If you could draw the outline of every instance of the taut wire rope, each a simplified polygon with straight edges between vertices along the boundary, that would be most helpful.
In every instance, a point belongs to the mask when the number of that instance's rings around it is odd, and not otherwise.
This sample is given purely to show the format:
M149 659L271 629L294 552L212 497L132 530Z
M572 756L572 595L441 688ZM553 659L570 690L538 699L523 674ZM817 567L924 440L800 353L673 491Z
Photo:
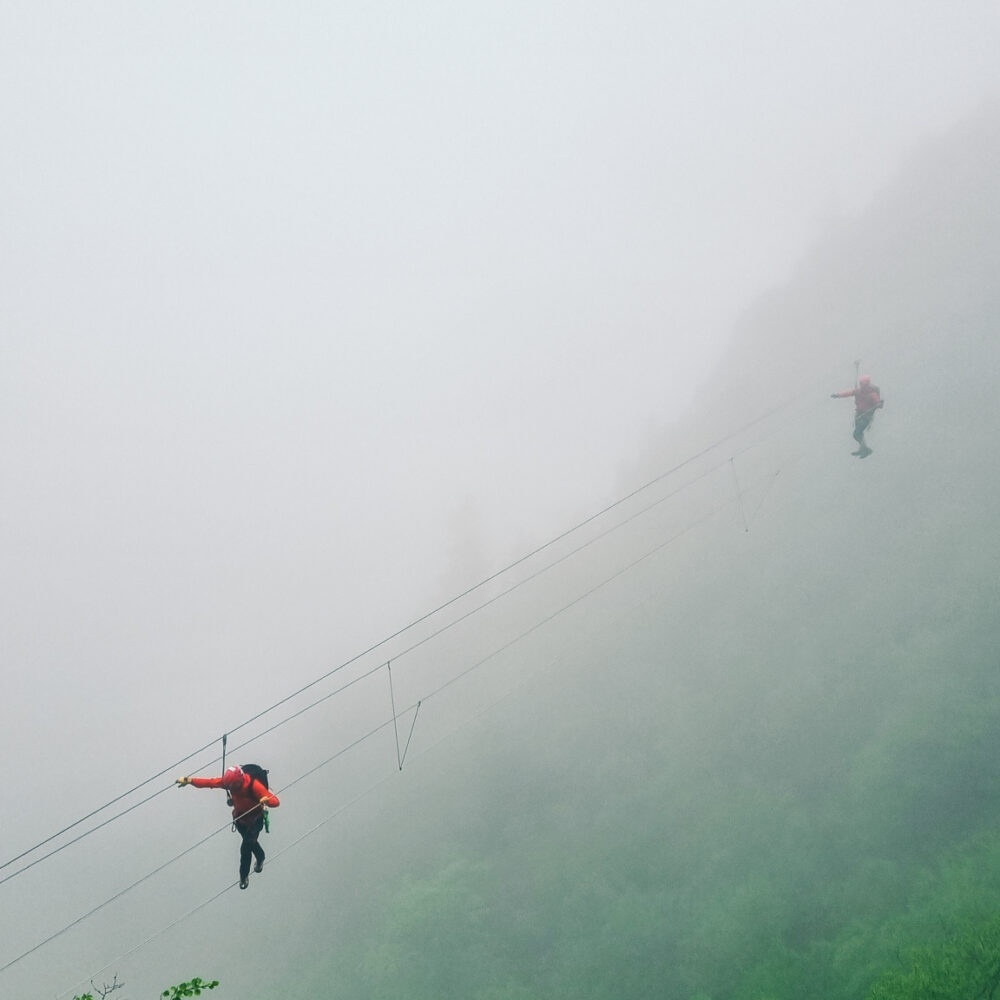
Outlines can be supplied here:
M750 420L616 500L562 532L386 637L270 705L227 731L227 736L239 731L411 630L603 516L708 454L721 445L787 408L806 394L800 393ZM159 771L30 847L0 864L0 871L24 858L166 774L176 770L196 756L212 748L218 740L214 740ZM65 843L0 880L1 885L37 864L49 858L160 794L162 790ZM455 624L513 590L518 584L450 624ZM448 624L403 652L408 652L452 626ZM610 529L591 541L594 541L616 529ZM681 492L691 484L686 484L676 492ZM533 579L537 572L521 583ZM278 727L272 726L267 733Z

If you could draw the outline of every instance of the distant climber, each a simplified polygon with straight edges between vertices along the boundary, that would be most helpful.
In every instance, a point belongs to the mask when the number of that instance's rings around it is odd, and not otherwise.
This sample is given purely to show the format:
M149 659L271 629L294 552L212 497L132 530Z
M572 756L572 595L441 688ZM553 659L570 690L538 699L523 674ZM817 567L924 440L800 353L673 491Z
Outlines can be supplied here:
M830 398L844 398L853 397L855 401L855 416L853 436L860 448L851 453L860 458L865 458L873 452L867 445L864 438L864 433L871 425L876 410L884 407L884 401L881 397L879 388L871 383L870 376L862 375L855 389L832 393Z
M180 787L191 785L201 788L224 788L227 792L227 801L232 805L234 827L242 836L239 875L241 889L247 889L252 855L255 860L254 872L261 873L265 858L265 853L258 840L266 820L265 806L273 809L280 805L279 799L268 788L267 771L257 765L246 764L241 767L228 767L220 778L182 777L175 782Z

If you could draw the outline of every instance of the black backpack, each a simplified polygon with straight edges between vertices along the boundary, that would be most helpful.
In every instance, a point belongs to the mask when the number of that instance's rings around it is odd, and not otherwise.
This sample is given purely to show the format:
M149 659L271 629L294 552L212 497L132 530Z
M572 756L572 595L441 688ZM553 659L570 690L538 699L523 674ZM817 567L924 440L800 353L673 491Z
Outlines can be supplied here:
M241 770L255 780L261 783L264 787L269 789L268 778L268 771L257 764L245 764L241 766Z

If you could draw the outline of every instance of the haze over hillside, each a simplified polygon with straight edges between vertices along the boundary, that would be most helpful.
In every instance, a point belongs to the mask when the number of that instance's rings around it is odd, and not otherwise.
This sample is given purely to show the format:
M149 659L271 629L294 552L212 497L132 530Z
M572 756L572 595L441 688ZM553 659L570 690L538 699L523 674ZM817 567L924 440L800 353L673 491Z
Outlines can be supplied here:
M797 997L805 980L826 1000L864 996L904 935L927 936L923 905L957 921L977 911L1000 884L988 836L1000 814L997 646L996 386L1000 363L1000 110L992 106L917 152L864 214L834 226L784 285L751 306L688 419L622 446L619 495L647 487L448 610L449 631L434 637L438 619L407 633L288 708L355 681L357 685L254 745L288 787L267 844L274 858L247 894L228 892L208 904L236 848L226 834L101 915L71 946L85 971L151 936L151 943L116 964L136 1000L173 977L179 951L190 973L220 978L227 996L445 997L514 1000L537 996L716 998ZM157 857L172 856L225 819L186 791L157 801L140 821L114 835L146 839ZM873 374L887 401L870 436L876 453L863 463L851 457L850 403L828 395L851 384L856 358ZM14 996L47 995L64 985L33 959L5 974ZM28 875L7 887L14 902L46 885ZM49 931L40 923L18 929L17 951ZM960 863L978 842L975 889ZM130 858L123 880L149 869ZM87 908L82 891L66 913Z
M301 960L318 968L308 987L348 996L436 995L802 996L804 978L825 997L863 997L900 948L925 940L921 904L955 927L1000 887L1000 869L980 860L975 891L946 869L949 853L991 831L1000 812L996 573L1000 535L990 515L999 479L996 462L1000 244L1000 112L992 107L916 153L863 217L842 224L817 245L790 282L752 307L690 420L649 445L649 459L625 480L635 486L725 437L717 446L607 516L614 524L645 510L616 533L607 551L597 541L564 569L571 590L609 579L594 596L548 625L544 653L526 641L492 670L517 671L527 659L539 669L525 690L403 772L407 792L388 793L361 846L345 834L352 865L363 852L370 864L349 895L366 901L342 912L343 875L330 878L332 955ZM870 436L876 453L864 463L850 456L851 405L828 394L851 384L857 357L882 385L887 402ZM775 942L781 940L783 986L774 985ZM832 947L853 927L850 957ZM541 595L527 618L538 621L548 606Z

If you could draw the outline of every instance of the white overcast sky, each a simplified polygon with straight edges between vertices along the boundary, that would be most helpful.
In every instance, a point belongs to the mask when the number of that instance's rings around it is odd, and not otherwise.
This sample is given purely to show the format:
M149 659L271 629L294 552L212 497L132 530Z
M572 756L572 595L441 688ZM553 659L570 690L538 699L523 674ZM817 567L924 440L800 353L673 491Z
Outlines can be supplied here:
M913 148L1000 96L1000 7L995 0L861 2L287 2L55 3L0 0L0 639L4 757L19 809L15 848L50 830L31 802L69 755L89 760L111 793L357 651L607 500L640 439L704 396L734 319L759 293L781 282L830 219L859 212Z

